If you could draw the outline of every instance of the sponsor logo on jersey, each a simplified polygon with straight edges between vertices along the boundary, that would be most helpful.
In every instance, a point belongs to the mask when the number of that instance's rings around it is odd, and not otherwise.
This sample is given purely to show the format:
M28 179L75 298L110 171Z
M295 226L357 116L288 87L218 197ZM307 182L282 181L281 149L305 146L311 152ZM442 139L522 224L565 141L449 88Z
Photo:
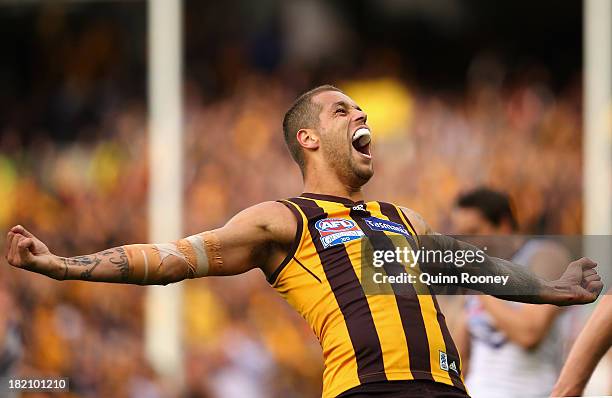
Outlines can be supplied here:
M445 352L439 351L439 365L441 370L447 371L449 370L448 359L447 355Z
M439 351L439 365L441 370L448 371L452 371L458 375L460 374L459 367L459 363L457 357L448 356L444 351Z
M409 237L411 236L408 230L402 225L388 220L384 220L376 217L368 217L363 219L369 228L376 231L382 231L391 232L403 235Z
M357 239L359 239L364 236L364 233L360 230L355 222L351 220L342 218L328 218L320 220L315 223L315 227L320 233L320 239L324 248L327 248L331 246L337 245Z
M353 212L354 211L366 211L365 206L364 208L364 204L359 204L352 207Z

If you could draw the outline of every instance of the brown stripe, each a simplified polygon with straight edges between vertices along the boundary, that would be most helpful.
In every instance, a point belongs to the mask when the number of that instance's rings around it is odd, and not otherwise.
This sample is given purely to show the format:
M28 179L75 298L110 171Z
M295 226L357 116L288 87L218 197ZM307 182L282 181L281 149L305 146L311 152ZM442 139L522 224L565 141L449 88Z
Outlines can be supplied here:
M408 216L404 214L404 217L408 224L411 229L415 234L416 235L417 233L415 228L411 222ZM389 206L389 207L393 209L394 210L389 209L390 212L395 213L397 212L395 211L403 211L400 209L398 209L394 206L390 204L386 203L384 203L385 207ZM398 219L397 217L399 223L403 224L405 223L402 223L401 215L400 217L398 213ZM380 205L384 204L379 202ZM405 225L406 229L407 228L409 227ZM418 240L418 236L417 234L417 238Z
M438 322L440 326L448 357L455 360L460 361L458 350L453 340L445 321L445 318L441 311L436 298L432 293L432 298L436 309ZM463 383L459 375L451 370L448 371L454 386L463 390L466 391L466 388ZM457 366L460 366L460 363L457 363ZM459 370L461 373L461 366Z
M297 249L301 240L303 227L303 221L302 216L299 211L294 204L288 201L284 200L280 200L277 202L284 204L292 213L295 217L297 221L297 227L295 236L287 255L281 263L272 274L268 277L268 281L270 284L274 284L280 273L294 256Z
M378 202L380 205L385 207L385 211L389 212L389 214L393 214L394 218L398 222L408 228L409 225L411 231L414 233L418 246L421 246L420 238L418 234L416 229L411 222L408 216L404 213L402 209L394 205L387 203L382 202Z
M315 228L316 221L327 217L327 213L312 200L300 198L290 200L298 205L307 217L309 230L329 284L344 318L356 358L358 376L361 383L387 380L385 372L381 346L369 306L362 287L356 274L344 245L340 244L324 249L320 239L319 231Z
M446 349L446 352L449 357L459 360L459 354L446 324L444 316L440 309L436 298L430 288L429 288L435 307L437 314L437 319L440 326ZM382 213L392 221L398 223L407 227L403 221L399 213L400 209L388 203L379 202ZM465 387L459 376L458 376L453 372L449 370L449 376L450 376L454 386L460 388L465 391ZM410 222L407 217L406 220Z
M416 250L418 247L417 243L418 239L418 234L417 236L416 231L406 216L406 219L410 226L406 225L403 221L398 212L398 211L402 211L398 209L398 208L391 204L383 202L377 202L379 205L382 214L386 217L391 221L398 224L402 225L407 231L413 231L415 235L412 239L408 239L409 244Z
M419 301L413 285L409 284L392 284L395 297L408 348L408 353L411 372L414 374L427 374L425 378L433 381L431 371L429 344ZM386 250L395 251L395 246L389 237L382 231L378 231L372 230L358 214L355 214L351 209L351 216L358 224L373 245L373 250ZM400 263L390 264L386 263L383 267L387 275L398 275L403 271L403 267ZM382 213L392 221L398 223L386 214L387 207L380 203Z

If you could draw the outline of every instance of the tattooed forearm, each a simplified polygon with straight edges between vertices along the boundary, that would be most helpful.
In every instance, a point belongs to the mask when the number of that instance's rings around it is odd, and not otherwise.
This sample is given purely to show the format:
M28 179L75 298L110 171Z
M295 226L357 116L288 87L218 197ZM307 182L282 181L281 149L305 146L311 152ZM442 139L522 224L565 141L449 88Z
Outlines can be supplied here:
M117 247L89 255L66 258L62 258L65 268L65 272L64 279L75 279L109 282L128 282L130 269L128 257L123 247Z
M457 267L451 262L444 263L439 262L425 263L421 268L430 272L439 272L450 275L466 274L477 277L497 276L506 278L505 284L488 282L478 283L473 282L466 284L459 283L457 285L509 300L522 302L533 303L541 302L541 296L545 282L530 271L525 267L500 258L484 255L484 261L467 262L461 267ZM471 244L443 235L429 235L421 238L422 243L428 248L456 253L463 252L469 252L476 253L479 249Z
M69 266L95 266L102 260L99 258L94 254L95 255L84 256L80 256L68 258L64 258L65 263Z
M113 248L89 255L67 258L58 258L57 279L73 279L100 282L125 283L143 285L165 285L183 280L188 278L195 277L196 271L186 257L173 242L168 244L138 244L122 246Z
M122 281L126 282L128 281L130 268L129 266L128 257L123 247L119 247L115 249L116 251L115 255L119 257L112 257L108 260L113 264L119 269Z

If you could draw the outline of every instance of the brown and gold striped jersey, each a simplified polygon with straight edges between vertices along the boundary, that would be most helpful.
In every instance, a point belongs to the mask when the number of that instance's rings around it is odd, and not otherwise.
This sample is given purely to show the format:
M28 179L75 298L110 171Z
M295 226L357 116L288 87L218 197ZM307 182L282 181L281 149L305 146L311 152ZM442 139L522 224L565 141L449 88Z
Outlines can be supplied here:
M396 238L417 241L418 237L411 223L396 205L380 202L354 202L346 198L306 193L298 197L280 201L288 207L297 219L298 226L295 240L288 256L270 277L269 282L307 321L321 344L324 356L323 397L334 397L351 388L370 382L417 379L434 381L465 389L462 379L460 359L434 294L417 294L414 286L407 284L406 291L389 294L369 294L362 284L362 240L369 238L373 244L387 250Z

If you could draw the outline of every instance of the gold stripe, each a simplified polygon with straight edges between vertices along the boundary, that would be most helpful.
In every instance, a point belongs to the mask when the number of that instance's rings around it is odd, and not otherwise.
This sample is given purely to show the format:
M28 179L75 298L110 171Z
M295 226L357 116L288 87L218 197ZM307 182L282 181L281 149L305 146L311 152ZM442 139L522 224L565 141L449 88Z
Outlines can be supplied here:
M384 294L365 295L374 322L381 346L385 371L389 380L405 380L414 378L411 372L408 351L408 345L406 339L401 337L405 335L395 295ZM361 279L361 241L355 240L345 244L352 265L357 276ZM314 200L330 217L349 218L350 209L339 203ZM367 207L371 215L388 220L380 211L379 203L373 202L368 202Z
M417 243L420 247L421 243L420 240L419 235L416 231L412 225L408 220L401 208L393 204L393 206L399 214L400 217L404 224L412 231L412 235L417 239Z
M449 371L445 371L440 368L439 355L439 351L447 352L441 328L437 318L437 311L433 302L433 299L430 294L417 294L425 327L428 342L429 346L431 373L434 380L443 383L453 385L450 379ZM398 212L401 219L404 223L412 232L420 246L420 241L418 235L407 219L400 207L393 205ZM415 288L419 293L429 289L425 286L419 283ZM421 272L418 263L416 267L418 273ZM441 377L440 373L446 374L446 377Z
M421 307L421 311L424 321L426 332L428 338L430 355L431 372L434 379L436 381L452 385L452 381L449 383L450 374L440 368L439 351L442 351L446 353L446 349L441 329L437 317L437 313L431 295L422 295L417 295ZM441 377L440 373L446 374L446 377Z
M323 376L324 396L334 396L349 388L360 385L357 369L356 355L351 340L345 320L325 275L311 235L308 226L308 220L304 219L303 237L304 245L296 253L296 257L307 267L321 276L323 283L315 285L314 289L324 289L324 291L316 292L304 289L299 289L299 280L292 281L297 288L291 291L291 297L287 297L290 304L297 308L302 304L303 316L311 325L321 345L325 362L325 368ZM315 202L330 217L347 217L349 209L335 203L308 198L302 198L306 200ZM346 214L337 215L338 210ZM319 302L313 302L313 298L318 298ZM301 273L305 279L311 278ZM300 213L305 217L301 208Z
M366 296L369 304L380 341L383 354L383 360L385 367L385 371L389 380L399 380L414 379L410 367L409 350L396 299L394 294L375 294ZM367 202L367 210L374 216L383 219L389 219L381 213L379 204L375 202ZM356 269L357 274L361 276L361 272ZM361 252L358 253L360 259L361 257Z

